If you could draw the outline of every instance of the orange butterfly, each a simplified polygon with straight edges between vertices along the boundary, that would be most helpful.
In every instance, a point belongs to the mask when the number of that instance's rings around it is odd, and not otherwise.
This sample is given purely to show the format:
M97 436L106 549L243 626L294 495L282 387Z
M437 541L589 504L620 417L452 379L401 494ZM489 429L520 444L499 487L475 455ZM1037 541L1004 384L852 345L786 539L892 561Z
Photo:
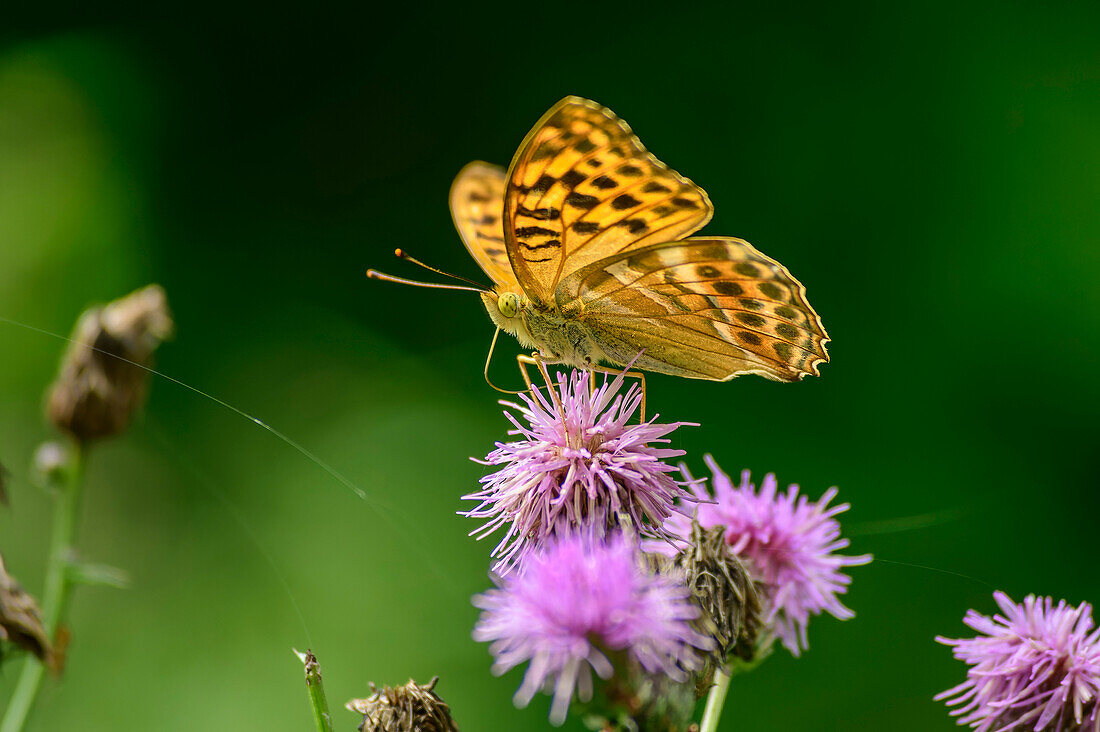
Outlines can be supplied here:
M741 239L726 237L688 237L711 219L713 208L706 192L649 154L625 122L603 106L579 97L567 97L552 107L525 137L508 170L482 162L469 163L459 174L451 188L450 205L455 224L468 250L496 286L479 291L495 326L516 337L523 347L537 349L542 361L592 369L602 362L685 377L724 381L747 372L786 382L817 374L819 364L826 362L828 337L801 284L780 264ZM371 270L371 277L395 280Z

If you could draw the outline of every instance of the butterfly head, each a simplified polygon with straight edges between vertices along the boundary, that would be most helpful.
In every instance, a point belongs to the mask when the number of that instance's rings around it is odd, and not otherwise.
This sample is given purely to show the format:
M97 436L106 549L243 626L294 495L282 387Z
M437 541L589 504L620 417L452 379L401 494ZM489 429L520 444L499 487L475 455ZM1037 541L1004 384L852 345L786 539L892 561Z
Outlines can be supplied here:
M496 291L482 292L481 297L490 317L495 325L502 330L517 338L523 347L535 347L534 341L531 337L523 317L526 309L530 307L530 301L525 294L499 288L503 291Z
M514 318L519 312L521 304L519 296L513 292L504 292L499 295L497 301L497 307L500 314L506 318Z

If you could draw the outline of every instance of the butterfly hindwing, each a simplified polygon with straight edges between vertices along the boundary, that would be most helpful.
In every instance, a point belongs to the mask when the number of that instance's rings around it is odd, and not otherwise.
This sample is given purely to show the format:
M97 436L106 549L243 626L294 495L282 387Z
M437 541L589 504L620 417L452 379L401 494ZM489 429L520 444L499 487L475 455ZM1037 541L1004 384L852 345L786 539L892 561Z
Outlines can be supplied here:
M506 175L502 167L476 161L465 166L456 177L450 190L450 206L453 220L467 249L490 278L498 285L515 285L516 281L505 247L504 230L502 218L504 200Z
M585 324L609 359L625 364L636 357L639 368L692 377L724 380L743 373L756 373L775 380L792 381L817 373L817 365L828 360L825 345L829 339L816 313L806 301L804 288L784 267L738 238L708 237L658 244L612 256L586 266L561 282L555 295L558 306Z
M605 107L578 97L566 97L543 116L523 141L509 168L504 203L504 235L513 272L529 298L538 303L550 303L559 280L590 263L618 253L684 237L702 227L711 217L712 205L703 190L656 159L644 147L626 123Z

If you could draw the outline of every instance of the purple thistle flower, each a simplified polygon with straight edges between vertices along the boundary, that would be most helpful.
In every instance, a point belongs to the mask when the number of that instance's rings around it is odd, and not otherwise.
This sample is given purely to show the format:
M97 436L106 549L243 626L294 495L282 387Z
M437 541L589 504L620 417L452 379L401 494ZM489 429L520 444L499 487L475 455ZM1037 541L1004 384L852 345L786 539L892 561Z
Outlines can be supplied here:
M852 579L840 571L844 567L868 564L872 555L845 556L835 553L849 545L849 541L840 537L840 526L833 516L848 510L849 504L827 506L838 492L832 487L816 502L798 494L798 485L791 485L786 493L779 493L775 474L767 474L759 490L750 482L750 471L742 471L741 486L736 486L709 455L704 458L713 474L714 499L697 483L693 484L698 504L698 521L705 530L722 525L731 551L747 563L754 580L764 596L766 609L764 624L795 657L808 647L807 629L809 618L824 611L843 621L855 615L837 597L845 592ZM691 524L686 518L677 515L665 526L685 542L691 535ZM657 549L655 541L646 548Z
M483 610L473 632L474 640L491 642L490 651L495 658L494 673L500 674L529 661L524 679L514 698L517 706L525 706L540 688L554 693L550 719L553 724L562 724L575 689L582 702L591 699L593 691L592 670L602 679L610 678L614 670L610 655L622 651L649 672L665 674L677 681L686 679L687 672L701 668L702 660L695 649L710 650L714 641L691 628L699 612L686 586L676 579L647 572L632 545L619 536L604 541L575 536L562 536L527 558L523 572L496 580L499 588L474 597L473 604Z
M508 433L522 439L497 445L481 464L504 467L481 479L482 490L462 497L480 502L475 509L459 514L488 521L471 533L480 539L507 525L506 533L490 555L498 559L493 569L503 575L523 562L526 556L556 534L590 530L598 537L620 526L620 516L628 517L636 530L647 535L662 535L661 524L677 509L675 499L692 500L689 492L669 475L677 469L662 461L683 455L683 451L659 446L669 442L666 436L685 423L656 424L653 419L641 424L627 424L641 403L642 391L635 383L621 396L622 375L589 393L590 373L574 370L568 378L559 373L557 391L565 418L549 395L536 388L533 396L521 393L522 404L501 402L519 414L504 413L516 428Z
M1095 629L1090 604L1084 603L1075 608L1062 600L1055 606L1051 598L1028 595L1022 605L1016 604L1004 592L996 591L993 596L1003 613L988 617L970 609L963 622L979 633L979 637L963 639L937 637L936 641L953 647L954 657L970 665L965 682L934 697L956 707L950 714L960 717L958 723L982 731L1021 728L1062 732L1100 729L1100 630Z

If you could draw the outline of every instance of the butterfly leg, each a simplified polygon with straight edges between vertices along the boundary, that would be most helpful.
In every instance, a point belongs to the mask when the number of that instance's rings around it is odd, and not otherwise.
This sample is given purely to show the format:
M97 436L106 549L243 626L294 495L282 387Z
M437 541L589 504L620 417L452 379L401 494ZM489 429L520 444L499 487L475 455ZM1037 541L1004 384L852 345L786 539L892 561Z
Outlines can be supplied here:
M564 424L565 416L564 409L557 391L551 379L547 366L548 362L537 352L530 356L522 355L517 356L517 361L522 375L529 390L534 394L535 388L526 368L529 364L536 366L542 375L548 390Z

